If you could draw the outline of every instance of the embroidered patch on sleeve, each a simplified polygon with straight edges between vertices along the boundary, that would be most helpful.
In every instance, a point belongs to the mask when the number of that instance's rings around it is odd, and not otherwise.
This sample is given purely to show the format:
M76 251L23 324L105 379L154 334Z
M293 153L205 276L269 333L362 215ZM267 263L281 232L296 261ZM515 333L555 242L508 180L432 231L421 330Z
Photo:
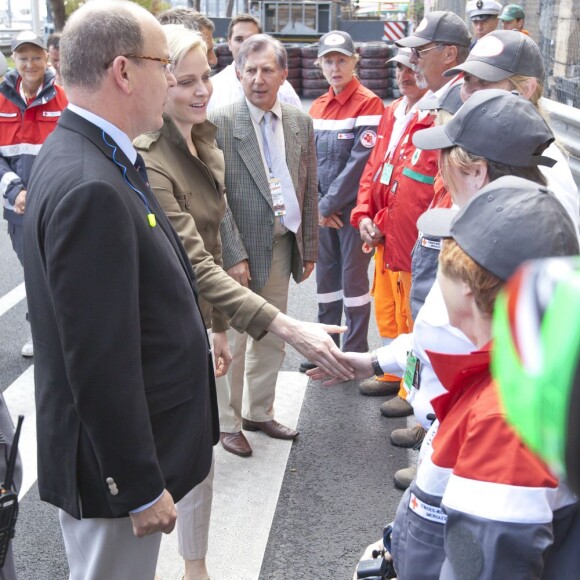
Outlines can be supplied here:
M376 132L368 129L361 134L360 141L363 146L367 148L373 148L377 140L377 136Z

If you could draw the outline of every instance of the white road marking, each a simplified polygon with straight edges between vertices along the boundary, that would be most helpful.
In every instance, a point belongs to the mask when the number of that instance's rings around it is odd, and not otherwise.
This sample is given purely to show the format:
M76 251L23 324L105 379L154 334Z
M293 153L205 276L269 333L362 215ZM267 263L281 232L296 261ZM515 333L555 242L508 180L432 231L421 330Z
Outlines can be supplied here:
M0 317L4 314L23 299L26 297L25 285L24 282L17 286L12 290L0 298Z
M25 415L19 443L19 449L23 465L23 480L18 499L22 499L37 479L37 453L36 430L36 415L34 395L34 366L32 365L21 375L4 391L3 395L15 425L19 414Z

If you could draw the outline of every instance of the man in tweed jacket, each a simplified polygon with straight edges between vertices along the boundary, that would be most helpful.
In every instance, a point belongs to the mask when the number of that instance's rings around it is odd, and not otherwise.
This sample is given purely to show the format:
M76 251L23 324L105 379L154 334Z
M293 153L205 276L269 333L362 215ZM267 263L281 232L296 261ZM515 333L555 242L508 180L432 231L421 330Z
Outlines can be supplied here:
M212 112L209 119L218 126L217 142L224 153L226 170L225 182L230 213L226 214L221 227L224 269L239 282L259 294L282 311L286 311L290 274L299 283L311 274L317 257L318 227L316 157L312 121L306 113L278 101L277 92L287 75L286 53L281 43L266 35L256 35L246 40L236 58L236 66L244 91L245 98ZM253 452L240 429L259 430L274 438L294 439L299 433L275 422L273 408L277 375L284 357L284 345L280 339L269 334L259 342L231 330L230 343L234 355L227 378L218 387L222 445L229 451L246 457ZM269 110L275 115L274 143L284 144L286 162L298 205L292 210L287 199L288 191L282 179L282 191L287 209L286 216L275 216L276 190L272 178L279 178L271 170L272 161L268 146L264 152L263 131L259 122ZM242 395L244 383L244 370L247 383L242 421ZM290 226L291 211L299 221L299 226Z

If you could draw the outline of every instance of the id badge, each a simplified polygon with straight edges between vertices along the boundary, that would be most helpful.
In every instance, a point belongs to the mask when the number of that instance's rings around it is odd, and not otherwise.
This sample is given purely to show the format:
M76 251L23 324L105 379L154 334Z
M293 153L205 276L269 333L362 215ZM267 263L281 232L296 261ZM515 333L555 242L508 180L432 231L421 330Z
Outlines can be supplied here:
M385 162L383 166L382 175L381 173L380 182L381 183L385 185L389 185L393 171L394 167L392 164Z
M408 392L410 392L414 389L420 390L420 368L421 364L419 359L409 350L407 357L407 363L405 371L403 376L404 384Z
M285 215L286 211L282 191L282 187L280 179L276 178L269 178L269 186L273 204L274 214L277 217Z

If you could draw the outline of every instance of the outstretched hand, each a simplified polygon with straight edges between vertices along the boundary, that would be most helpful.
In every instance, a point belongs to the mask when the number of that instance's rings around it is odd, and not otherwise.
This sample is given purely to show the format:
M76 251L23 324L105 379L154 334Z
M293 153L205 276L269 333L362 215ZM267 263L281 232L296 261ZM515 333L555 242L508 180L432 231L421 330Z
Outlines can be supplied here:
M343 354L329 335L329 333L342 333L348 328L346 327L298 321L280 312L273 320L268 329L289 344L328 375L339 377L343 381L353 380L354 376L353 369L349 364L345 364Z
M362 380L370 377L374 375L370 353L345 352L347 353L341 353L342 362L354 370L354 376L347 380ZM333 368L330 373L320 367L318 367L307 371L307 375L313 380L322 381L324 386L332 386L346 382Z

